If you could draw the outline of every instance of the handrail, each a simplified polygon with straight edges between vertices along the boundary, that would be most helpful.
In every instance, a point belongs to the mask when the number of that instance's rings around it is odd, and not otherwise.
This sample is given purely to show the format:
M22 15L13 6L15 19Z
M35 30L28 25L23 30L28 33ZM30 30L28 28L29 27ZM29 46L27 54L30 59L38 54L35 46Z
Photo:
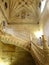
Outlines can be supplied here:
M16 38L11 35L7 34L3 35L0 36L0 41L5 44L11 44L21 47L27 51L29 51L28 46L29 46L29 42L27 41Z

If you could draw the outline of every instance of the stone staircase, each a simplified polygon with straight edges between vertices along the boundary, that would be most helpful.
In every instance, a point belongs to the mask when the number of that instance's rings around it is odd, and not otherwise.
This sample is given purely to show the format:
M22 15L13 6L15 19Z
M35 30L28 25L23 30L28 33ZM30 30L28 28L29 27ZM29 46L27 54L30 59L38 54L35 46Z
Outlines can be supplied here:
M6 35L1 35L0 39L2 43L7 44L11 44L21 47L26 50L29 51L30 49L30 41L21 39L22 38L15 37L11 35L7 34L8 35L4 34Z
M8 65L36 65L34 60L29 52L20 47L12 45L13 44L5 44L0 42L0 52L1 50L0 55L1 53L0 58L5 62L9 62L10 64Z

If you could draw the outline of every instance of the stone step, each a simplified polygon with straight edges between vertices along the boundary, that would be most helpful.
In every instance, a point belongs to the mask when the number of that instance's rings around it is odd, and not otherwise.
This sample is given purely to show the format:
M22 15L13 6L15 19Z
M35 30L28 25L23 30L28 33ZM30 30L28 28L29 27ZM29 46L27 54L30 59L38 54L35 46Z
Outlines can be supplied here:
M5 44L5 46L2 42L0 47L4 46L4 48L2 48L2 53L1 51L0 54L1 54L0 58L6 62L10 62L10 65L36 65L34 60L29 52L20 47L16 46L15 45L15 49L14 46L14 45L9 44ZM13 53L12 51L11 53L10 48L13 50L15 51ZM5 50L8 49L8 51L4 52L3 50ZM14 49L12 49L12 48L13 48Z

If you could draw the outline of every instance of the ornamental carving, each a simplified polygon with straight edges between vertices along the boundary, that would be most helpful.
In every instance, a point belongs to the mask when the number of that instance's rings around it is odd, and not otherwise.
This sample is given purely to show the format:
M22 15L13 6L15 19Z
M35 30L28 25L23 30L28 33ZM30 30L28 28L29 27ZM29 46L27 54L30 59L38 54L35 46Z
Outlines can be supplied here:
M0 1L4 4L5 4L5 6L1 4L1 7L3 11L4 15L4 16L8 22L9 23L13 23L11 22L15 23L37 23L39 19L39 12L38 8L39 4L39 0L8 0L4 2ZM6 6L6 10L5 8ZM19 22L17 22L17 21L18 21Z

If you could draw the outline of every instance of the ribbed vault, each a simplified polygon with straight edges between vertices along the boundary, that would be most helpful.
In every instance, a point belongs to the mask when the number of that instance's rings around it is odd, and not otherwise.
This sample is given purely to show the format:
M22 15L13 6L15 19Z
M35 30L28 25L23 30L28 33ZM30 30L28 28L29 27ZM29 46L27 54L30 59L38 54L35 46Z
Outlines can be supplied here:
M30 0L9 0L5 1L7 0L3 1L1 0L0 3L1 1L0 5L0 9L1 8L4 14L4 16L6 19L8 23L33 23L37 23L39 19L39 9L38 11L39 4L39 0L32 0L34 1ZM17 22L17 21L18 21L19 22Z

